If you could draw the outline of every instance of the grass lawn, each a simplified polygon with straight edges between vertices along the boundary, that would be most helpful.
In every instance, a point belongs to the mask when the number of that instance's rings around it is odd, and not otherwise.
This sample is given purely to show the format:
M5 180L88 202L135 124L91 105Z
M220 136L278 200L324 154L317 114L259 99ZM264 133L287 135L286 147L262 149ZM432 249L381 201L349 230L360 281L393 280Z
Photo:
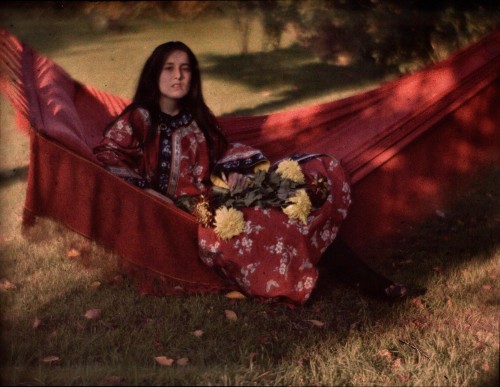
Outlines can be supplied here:
M116 255L44 218L25 236L20 231L29 159L28 138L15 129L12 112L4 99L0 99L0 237L1 383L5 385L412 385L482 386L498 384L500 248L498 242L500 215L500 169L494 169L477 176L473 186L463 192L460 200L419 226L380 262L371 262L379 270L401 282L427 288L426 294L393 304L377 301L332 281L328 275L322 276L311 302L299 308L259 303L248 299L237 300L218 295L155 298L138 294L130 282L116 271ZM293 35L287 34L281 51L260 53L262 35L256 25L252 32L251 52L245 57L239 56L238 34L229 18L200 19L195 22L135 20L128 31L100 33L90 31L84 19L3 12L0 24L65 68L75 78L110 93L130 97L142 64L156 45L168 40L182 40L192 47L202 63L206 100L217 115L267 113L323 102L371 88L397 74L365 66L342 68L326 65L293 44Z

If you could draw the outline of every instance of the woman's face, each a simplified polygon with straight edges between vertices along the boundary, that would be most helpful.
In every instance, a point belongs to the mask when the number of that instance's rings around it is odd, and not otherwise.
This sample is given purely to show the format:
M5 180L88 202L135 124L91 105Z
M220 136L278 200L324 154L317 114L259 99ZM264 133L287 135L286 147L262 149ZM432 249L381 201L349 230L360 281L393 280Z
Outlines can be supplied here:
M167 58L165 62L159 78L159 87L161 95L161 98L170 102L177 102L189 93L191 82L191 68L188 56L184 51L177 50L179 51L173 51Z

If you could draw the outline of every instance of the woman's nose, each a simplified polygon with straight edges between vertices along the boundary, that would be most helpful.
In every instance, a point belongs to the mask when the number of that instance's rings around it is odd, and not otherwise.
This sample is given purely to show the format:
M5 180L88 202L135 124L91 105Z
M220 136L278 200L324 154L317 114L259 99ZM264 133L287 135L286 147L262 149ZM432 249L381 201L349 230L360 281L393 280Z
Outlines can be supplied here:
M177 68L174 74L175 79L182 79L183 75L182 71L179 67L178 70Z

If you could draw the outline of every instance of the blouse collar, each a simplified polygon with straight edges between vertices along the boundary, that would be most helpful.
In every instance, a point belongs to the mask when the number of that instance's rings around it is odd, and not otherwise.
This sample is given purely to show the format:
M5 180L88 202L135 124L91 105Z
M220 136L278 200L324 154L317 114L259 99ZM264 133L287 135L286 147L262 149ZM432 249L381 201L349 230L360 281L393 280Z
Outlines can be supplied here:
M166 125L168 128L175 129L179 127L188 125L192 120L192 115L185 110L181 110L176 116L172 116L163 112L159 112L159 120L160 126Z

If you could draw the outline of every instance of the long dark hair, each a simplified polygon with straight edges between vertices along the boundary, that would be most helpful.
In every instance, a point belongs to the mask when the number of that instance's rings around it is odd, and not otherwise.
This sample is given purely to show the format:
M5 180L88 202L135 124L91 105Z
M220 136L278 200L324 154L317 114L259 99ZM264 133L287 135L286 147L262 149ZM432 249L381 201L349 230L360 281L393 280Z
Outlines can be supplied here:
M190 48L182 42L176 41L170 41L157 46L145 63L140 76L132 104L125 109L125 112L139 106L145 108L150 112L152 121L151 132L145 140L152 139L157 126L160 109L159 103L160 99L159 78L166 60L173 51L182 51L186 53L188 57L191 70L191 83L189 92L181 101L181 106L191 113L194 119L204 134L207 140L210 153L211 161L219 159L227 146L227 140L224 134L220 128L216 118L205 102L202 91L201 78L198 60Z

